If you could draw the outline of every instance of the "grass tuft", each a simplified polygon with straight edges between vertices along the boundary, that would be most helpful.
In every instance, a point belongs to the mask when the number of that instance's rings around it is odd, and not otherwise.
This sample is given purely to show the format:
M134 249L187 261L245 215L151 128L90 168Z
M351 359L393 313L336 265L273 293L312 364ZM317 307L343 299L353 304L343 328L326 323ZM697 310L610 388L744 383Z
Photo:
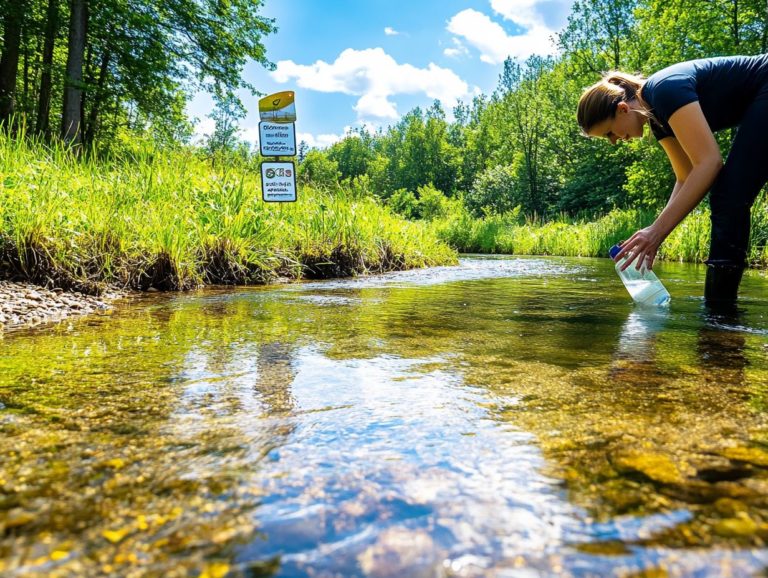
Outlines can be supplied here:
M213 164L192 150L160 151L140 142L120 156L105 159L77 158L61 147L48 147L32 140L0 135L0 277L25 279L46 285L97 293L109 284L138 289L182 290L209 284L259 284L282 278L344 276L457 262L455 252L421 223L409 223L370 199L361 199L343 190L325 191L303 188L296 203L277 205L262 202L258 165L242 161Z

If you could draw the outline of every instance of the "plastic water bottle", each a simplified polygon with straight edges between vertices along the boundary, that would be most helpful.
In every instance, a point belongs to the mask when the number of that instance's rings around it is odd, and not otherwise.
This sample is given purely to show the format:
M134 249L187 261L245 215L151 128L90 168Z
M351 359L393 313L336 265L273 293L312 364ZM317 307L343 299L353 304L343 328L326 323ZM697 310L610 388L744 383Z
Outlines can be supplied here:
M636 268L634 263L622 272L621 268L628 258L625 257L616 263L615 267L618 274L626 288L635 302L642 305L663 306L668 304L670 300L670 294L652 270L647 269L644 263L640 270ZM613 258L622 250L617 244L609 250L610 257Z

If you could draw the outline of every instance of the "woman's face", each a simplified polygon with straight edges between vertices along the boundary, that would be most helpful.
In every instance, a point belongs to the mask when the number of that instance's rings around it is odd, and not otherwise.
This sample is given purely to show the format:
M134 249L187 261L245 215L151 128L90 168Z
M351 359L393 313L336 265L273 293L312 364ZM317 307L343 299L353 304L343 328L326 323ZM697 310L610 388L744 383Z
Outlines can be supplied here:
M592 137L603 137L608 138L612 144L616 144L619 140L628 141L632 138L639 138L643 136L643 126L647 120L645 116L626 102L620 102L617 107L615 116L604 120L592 127L587 134Z

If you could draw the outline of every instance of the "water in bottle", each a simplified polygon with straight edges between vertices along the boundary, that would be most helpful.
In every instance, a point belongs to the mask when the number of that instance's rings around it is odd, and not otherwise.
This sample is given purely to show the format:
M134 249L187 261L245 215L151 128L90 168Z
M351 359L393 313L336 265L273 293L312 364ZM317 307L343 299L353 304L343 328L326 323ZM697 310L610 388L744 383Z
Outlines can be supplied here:
M615 267L618 274L634 301L638 304L660 306L667 305L670 300L670 295L653 271L646 268L644 264L638 271L634 263L622 272L621 268L626 261L626 257L616 263ZM619 253L620 247L616 245L610 249L609 253L612 259Z

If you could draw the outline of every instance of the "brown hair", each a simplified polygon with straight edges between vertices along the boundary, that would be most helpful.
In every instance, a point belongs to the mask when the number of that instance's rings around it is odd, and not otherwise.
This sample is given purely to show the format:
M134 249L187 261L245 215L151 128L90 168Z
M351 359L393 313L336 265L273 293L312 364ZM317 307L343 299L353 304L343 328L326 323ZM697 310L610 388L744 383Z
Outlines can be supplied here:
M598 82L584 90L578 104L577 113L577 122L586 135L592 127L606 119L615 116L617 107L620 102L627 102L636 99L647 109L641 95L643 85L645 81L643 77L621 72L614 71L608 73Z

